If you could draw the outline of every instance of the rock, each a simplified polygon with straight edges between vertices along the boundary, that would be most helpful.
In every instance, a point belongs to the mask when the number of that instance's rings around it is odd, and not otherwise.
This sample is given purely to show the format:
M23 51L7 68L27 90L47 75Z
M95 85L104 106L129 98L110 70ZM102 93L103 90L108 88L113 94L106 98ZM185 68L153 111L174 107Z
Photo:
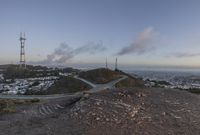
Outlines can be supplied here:
M97 103L95 104L99 106L100 104L100 102L95 102Z
M166 114L166 112L164 112L161 114L165 116Z
M84 99L84 100L89 98L90 94L89 93L85 93L87 94L84 94L82 98Z
M92 116L95 116L97 114L93 113L92 112Z
M106 121L110 121L110 119L106 118Z

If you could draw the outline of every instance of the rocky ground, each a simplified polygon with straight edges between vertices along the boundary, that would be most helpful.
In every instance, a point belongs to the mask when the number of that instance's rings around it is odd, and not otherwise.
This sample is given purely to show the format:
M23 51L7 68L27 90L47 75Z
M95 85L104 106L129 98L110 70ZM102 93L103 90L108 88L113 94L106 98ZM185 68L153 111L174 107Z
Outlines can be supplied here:
M73 97L69 97L57 99L48 100L32 105L22 105L17 108L17 112L12 114L2 114L0 117L0 134L5 135L55 135L134 135L196 135L200 134L200 96L183 91L169 89L129 88L124 89L116 89L106 90L96 93L86 93L83 95L77 95Z

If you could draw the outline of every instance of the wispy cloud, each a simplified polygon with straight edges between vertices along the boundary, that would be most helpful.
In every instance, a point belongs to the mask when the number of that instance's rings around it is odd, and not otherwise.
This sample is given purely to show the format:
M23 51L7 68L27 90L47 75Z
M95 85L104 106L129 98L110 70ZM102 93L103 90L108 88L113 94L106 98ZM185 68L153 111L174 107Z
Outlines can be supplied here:
M156 37L156 33L153 29L152 27L148 27L138 34L137 38L128 46L122 48L117 54L118 55L123 55L133 53L140 55L146 53L155 49L155 45L154 47L153 43Z
M178 58L191 57L195 57L200 56L200 53L187 53L183 52L185 53L181 52L177 52L177 53L170 54L165 57L174 57Z
M46 59L41 61L38 61L37 64L51 65L52 64L64 64L69 60L80 54L85 53L93 54L96 53L101 52L106 50L106 49L103 44L101 40L100 42L97 43L93 42L88 42L87 44L82 46L75 49L71 48L68 44L64 43L61 43L53 52L53 53L47 55Z

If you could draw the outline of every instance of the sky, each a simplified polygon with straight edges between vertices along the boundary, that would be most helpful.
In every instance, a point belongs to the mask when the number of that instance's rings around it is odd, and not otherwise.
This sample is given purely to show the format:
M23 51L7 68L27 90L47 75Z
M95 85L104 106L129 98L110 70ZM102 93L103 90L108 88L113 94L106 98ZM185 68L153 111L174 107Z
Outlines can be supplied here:
M200 0L0 0L0 64L12 64L19 63L20 42L19 41L20 32L25 32L27 40L25 44L26 58L27 63L33 64L73 66L80 67L104 66L106 57L110 66L114 65L115 59L117 56L119 66L123 68L144 67L179 67L184 68L189 67L194 68L200 68L200 15Z

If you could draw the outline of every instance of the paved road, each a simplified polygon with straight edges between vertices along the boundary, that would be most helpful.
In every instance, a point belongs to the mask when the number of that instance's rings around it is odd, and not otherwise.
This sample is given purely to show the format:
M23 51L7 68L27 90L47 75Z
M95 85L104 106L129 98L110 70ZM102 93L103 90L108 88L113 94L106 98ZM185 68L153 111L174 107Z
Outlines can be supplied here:
M77 76L74 76L75 79L78 79L88 84L92 87L94 87L92 88L96 87L96 84L94 84L91 82L85 79L81 78Z
M109 89L115 86L115 84L127 78L127 76L123 76L123 77L116 80L110 82L106 84L96 84L96 87L94 87L90 90L93 91L98 91L106 89Z
M77 92L79 93L71 94L62 94L46 95L5 95L1 94L0 97L0 99L24 99L22 100L27 99L36 99L34 98L41 99L53 99L65 97L69 97L80 96L84 93L81 92ZM78 79L90 85L91 87L92 85L92 89L91 89L88 91L95 92L106 89L111 88L117 83L127 78L127 76L123 76L123 77L116 80L110 82L106 84L94 84L82 78L75 76L74 78Z
M86 83L92 87L93 88L89 90L92 91L99 91L100 90L112 88L115 84L129 77L125 76L124 74L122 77L118 79L105 84L95 84L83 78L77 77L79 76L74 76L74 78L78 79Z

